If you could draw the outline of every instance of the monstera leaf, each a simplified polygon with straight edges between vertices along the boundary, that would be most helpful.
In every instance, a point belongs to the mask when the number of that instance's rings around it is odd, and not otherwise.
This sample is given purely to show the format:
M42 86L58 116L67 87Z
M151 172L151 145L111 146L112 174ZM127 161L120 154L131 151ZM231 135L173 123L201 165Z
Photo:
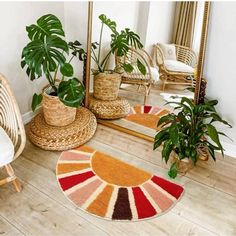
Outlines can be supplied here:
M85 93L85 89L82 83L76 78L72 78L67 81L62 81L59 85L58 92L58 96L61 102L63 102L66 106L73 107L79 107L81 104L83 100Z
M133 46L135 48L143 48L143 46L141 42L140 43L140 38L138 34L135 33L128 28L125 28L125 30L122 30L121 33L122 34L125 36L127 41L128 45Z
M37 39L43 40L45 36L50 36L54 35L59 36L64 36L64 32L62 28L62 25L59 19L55 16L51 14L48 14L41 17L37 20L37 24L33 24L29 26L26 27L26 31L28 32L28 36L30 40L39 40Z
M22 56L22 60L23 58L21 65L23 67L27 64L28 68L27 69L29 73L34 73L39 76L38 77L42 76L42 71L47 75L48 72L55 71L58 63L62 67L65 63L66 59L62 52L63 51L67 53L69 49L67 43L63 40L60 38L56 36L47 36L44 41L40 40L35 40L27 44L27 46L23 49Z
M106 17L106 15L102 14L99 16L99 18L102 22L104 24L108 26L114 34L118 34L117 29L116 31L116 26L117 26L115 21L113 21Z
M125 35L121 34L115 35L117 34L112 34L111 37L112 37L111 46L112 52L117 54L117 56L122 56L126 55L127 51L128 53L129 47L129 46Z

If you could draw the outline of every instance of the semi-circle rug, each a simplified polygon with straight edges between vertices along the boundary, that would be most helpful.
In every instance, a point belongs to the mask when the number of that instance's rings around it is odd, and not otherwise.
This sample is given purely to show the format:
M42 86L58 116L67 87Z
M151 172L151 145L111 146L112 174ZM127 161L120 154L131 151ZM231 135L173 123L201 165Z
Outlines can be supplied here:
M161 107L155 106L150 106L147 105L143 106L135 106L131 107L129 114L123 119L125 119L131 122L150 128L155 130L159 130L161 128L156 126L160 118L165 115L169 113L170 112L166 109Z
M75 205L87 212L106 219L113 220L122 220L135 221L150 218L162 214L172 207L180 198L183 192L183 187L169 181L128 164L106 154L95 150L87 146L83 146L73 150L63 152L60 157L57 164L57 178L63 192Z

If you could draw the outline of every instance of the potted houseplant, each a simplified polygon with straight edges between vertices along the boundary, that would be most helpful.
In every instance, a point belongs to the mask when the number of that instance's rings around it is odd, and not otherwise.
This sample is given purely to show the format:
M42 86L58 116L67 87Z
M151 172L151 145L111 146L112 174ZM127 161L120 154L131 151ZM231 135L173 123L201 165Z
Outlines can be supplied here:
M129 29L127 28L118 32L116 22L111 20L103 14L98 17L101 21L101 28L100 32L99 43L93 43L92 48L92 58L95 63L96 67L93 71L94 77L94 97L98 99L105 100L114 100L117 98L120 84L121 82L121 77L120 73L123 71L130 73L134 70L134 64L128 63L121 63L113 69L107 69L107 66L110 56L116 54L116 56L121 57L126 56L129 50L129 47L142 48L143 46L138 35ZM107 26L111 31L111 37L110 48L108 52L102 57L102 41L104 26ZM135 63L139 70L142 74L146 74L146 69L144 65L138 60Z
M157 125L162 127L161 131L156 134L154 142L154 149L156 149L163 144L162 157L166 163L170 160L172 163L168 173L170 177L175 178L178 171L184 173L185 173L191 165L195 165L199 158L203 148L215 161L215 150L220 151L224 156L224 150L220 141L219 135L227 136L223 133L218 131L213 124L216 122L220 122L230 127L232 126L220 117L215 108L215 105L219 102L216 100L206 101L203 103L196 105L190 99L183 97L180 102L168 102L177 105L174 109L179 109L177 114L172 113L162 116Z
M42 94L34 94L31 107L34 112L36 107L42 103L44 118L48 124L56 126L64 126L74 121L76 114L76 110L81 104L83 100L85 92L85 89L80 80L73 76L74 72L73 67L71 64L71 60L78 54L75 48L80 45L78 41L71 43L67 43L64 38L65 36L61 22L57 17L51 14L47 14L39 18L36 23L26 27L26 29L30 42L23 48L21 64L22 68L26 67L26 73L32 81L44 76L48 82L48 86L43 90ZM67 61L66 56L68 56L70 48L72 51L72 57Z

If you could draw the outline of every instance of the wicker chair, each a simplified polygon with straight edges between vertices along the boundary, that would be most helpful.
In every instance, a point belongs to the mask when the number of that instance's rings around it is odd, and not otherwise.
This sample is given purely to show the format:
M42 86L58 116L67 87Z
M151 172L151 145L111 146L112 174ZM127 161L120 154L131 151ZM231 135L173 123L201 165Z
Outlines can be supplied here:
M8 177L4 179L0 180L0 185L11 182L13 183L17 191L20 192L21 186L16 177L10 163L18 157L22 152L24 148L26 140L25 132L24 127L19 109L13 94L11 90L7 81L4 76L0 74L0 147L1 151L0 156L0 168L5 168L8 175Z
M190 85L194 86L194 81L188 78L193 78L194 76L194 72L197 66L197 57L194 51L187 47L178 45L175 44L176 53L177 61L178 62L185 63L183 64L189 66L192 68L192 72L186 71L168 69L165 60L163 52L159 44L155 44L157 45L154 45L154 60L159 69L160 77L163 83L163 90L165 89L165 85L168 84L173 84Z
M150 92L151 86L155 81L159 79L159 74L157 68L154 67L152 60L148 53L144 50L142 49L138 49L130 48L126 56L124 57L115 57L116 64L117 68L121 67L118 65L125 63L129 63L133 65L134 69L131 73L127 73L122 71L122 76L121 85L124 84L138 85L138 92L142 86L144 89L144 106L146 103L146 99ZM139 70L137 64L137 59L145 66L146 70L146 74L144 76Z

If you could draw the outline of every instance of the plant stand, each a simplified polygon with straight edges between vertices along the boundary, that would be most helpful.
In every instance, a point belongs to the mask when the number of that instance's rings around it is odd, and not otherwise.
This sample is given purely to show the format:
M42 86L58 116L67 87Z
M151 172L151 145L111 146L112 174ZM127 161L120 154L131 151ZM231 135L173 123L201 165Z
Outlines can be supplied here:
M115 100L111 101L107 101L99 100L93 97L93 95L90 95L89 104L89 109L94 113L97 118L104 119L117 119L122 118L128 115L130 111L130 106L127 100L123 98L119 97Z
M40 113L34 117L34 119L30 122L28 136L32 143L41 148L46 150L50 150L61 151L71 149L79 146L85 143L92 138L96 130L97 124L96 117L87 109L81 106L77 111L75 121L68 125L60 127L48 125L45 120L42 113Z

